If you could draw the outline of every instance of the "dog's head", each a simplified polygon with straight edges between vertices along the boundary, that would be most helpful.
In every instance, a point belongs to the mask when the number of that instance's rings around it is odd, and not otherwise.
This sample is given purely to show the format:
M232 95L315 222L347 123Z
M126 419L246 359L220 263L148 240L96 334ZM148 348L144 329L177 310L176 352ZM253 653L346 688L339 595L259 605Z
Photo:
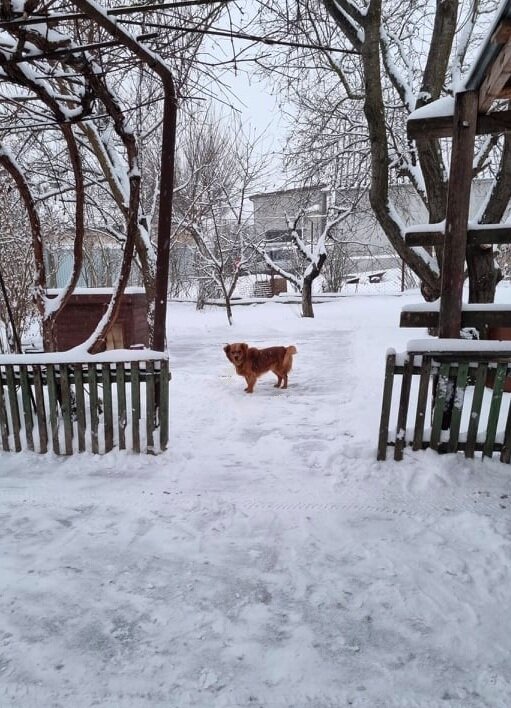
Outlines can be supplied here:
M248 345L245 343L234 343L232 344L228 344L224 347L224 351L228 359L236 366L242 365L246 358L248 349Z

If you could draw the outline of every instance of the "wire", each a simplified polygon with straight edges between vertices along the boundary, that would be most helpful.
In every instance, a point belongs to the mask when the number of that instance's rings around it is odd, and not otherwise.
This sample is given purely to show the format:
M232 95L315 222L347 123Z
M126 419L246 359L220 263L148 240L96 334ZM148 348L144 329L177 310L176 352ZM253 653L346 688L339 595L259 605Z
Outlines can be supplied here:
M160 23L142 22L131 20L123 20L124 24L135 25L141 25L148 28L162 29L187 33L193 33L239 39L249 41L271 45L277 45L301 48L320 50L346 54L359 54L359 50L336 48L326 45L296 42L275 39L270 37L265 37L227 30L191 28L174 25L168 25Z
M106 10L107 16L115 16L127 14L144 13L191 6L199 6L220 5L236 1L234 0L180 0L177 2L167 2L145 5L123 6ZM44 15L40 16L0 21L0 27L7 29L10 27L26 26L51 22L65 21L77 19L86 19L90 17L85 13L62 13L64 14Z

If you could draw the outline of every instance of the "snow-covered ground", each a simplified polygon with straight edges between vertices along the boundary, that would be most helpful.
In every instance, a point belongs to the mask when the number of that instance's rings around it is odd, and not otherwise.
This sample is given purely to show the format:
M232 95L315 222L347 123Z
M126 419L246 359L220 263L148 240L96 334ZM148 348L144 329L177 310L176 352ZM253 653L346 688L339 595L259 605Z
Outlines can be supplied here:
M87 454L67 459L46 455L0 453L0 707L35 708L193 708L487 707L507 708L511 701L511 481L510 469L496 461L467 461L461 456L406 452L404 463L375 462L385 352L425 333L397 328L401 305L418 301L418 294L365 296L361 294L315 305L316 319L301 319L299 305L268 304L236 307L231 329L221 307L198 313L189 303L170 306L168 336L173 378L170 450L158 457L115 452L100 458ZM259 381L250 397L221 350L225 342L246 340L255 345L294 344L298 350L288 390L275 390L271 374Z

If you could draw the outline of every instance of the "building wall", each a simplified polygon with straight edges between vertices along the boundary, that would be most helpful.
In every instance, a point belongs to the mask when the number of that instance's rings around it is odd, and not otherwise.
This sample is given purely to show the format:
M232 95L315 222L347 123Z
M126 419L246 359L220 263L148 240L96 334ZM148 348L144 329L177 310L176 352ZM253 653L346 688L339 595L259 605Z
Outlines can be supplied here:
M293 222L302 210L306 214L299 220L298 225L304 239L309 242L311 238L316 239L323 228L328 190L321 186L312 188L285 190L281 191L254 195L250 197L253 204L254 220L254 229L256 238L272 232L281 232L283 238L278 240L284 240L288 231L286 216Z
M304 208L307 213L300 223L305 241L316 240L324 224L324 214L330 199L328 190L320 186L309 189L286 190L255 195L250 198L254 207L254 230L256 235L263 235L269 231L276 230L286 231L286 213L292 220ZM348 245L351 253L360 255L367 254L369 248L373 254L392 254L394 251L371 209L367 191L359 199L355 190L342 190L337 193L336 200L338 204L346 204L358 200L353 212L337 228L337 237ZM406 226L428 222L427 211L419 196L410 184L400 184L389 187L391 200ZM478 180L473 183L471 198L471 218L474 218L484 198L492 184L492 180ZM313 210L317 205L318 211Z

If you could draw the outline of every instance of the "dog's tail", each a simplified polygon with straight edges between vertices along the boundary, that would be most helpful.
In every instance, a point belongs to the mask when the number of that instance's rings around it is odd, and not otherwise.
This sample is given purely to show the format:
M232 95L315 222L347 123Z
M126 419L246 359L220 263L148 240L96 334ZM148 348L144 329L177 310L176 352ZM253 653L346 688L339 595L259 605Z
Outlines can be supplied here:
M286 348L286 352L284 356L284 365L290 372L292 365L292 359L293 355L297 353L297 350L295 346L291 345Z

